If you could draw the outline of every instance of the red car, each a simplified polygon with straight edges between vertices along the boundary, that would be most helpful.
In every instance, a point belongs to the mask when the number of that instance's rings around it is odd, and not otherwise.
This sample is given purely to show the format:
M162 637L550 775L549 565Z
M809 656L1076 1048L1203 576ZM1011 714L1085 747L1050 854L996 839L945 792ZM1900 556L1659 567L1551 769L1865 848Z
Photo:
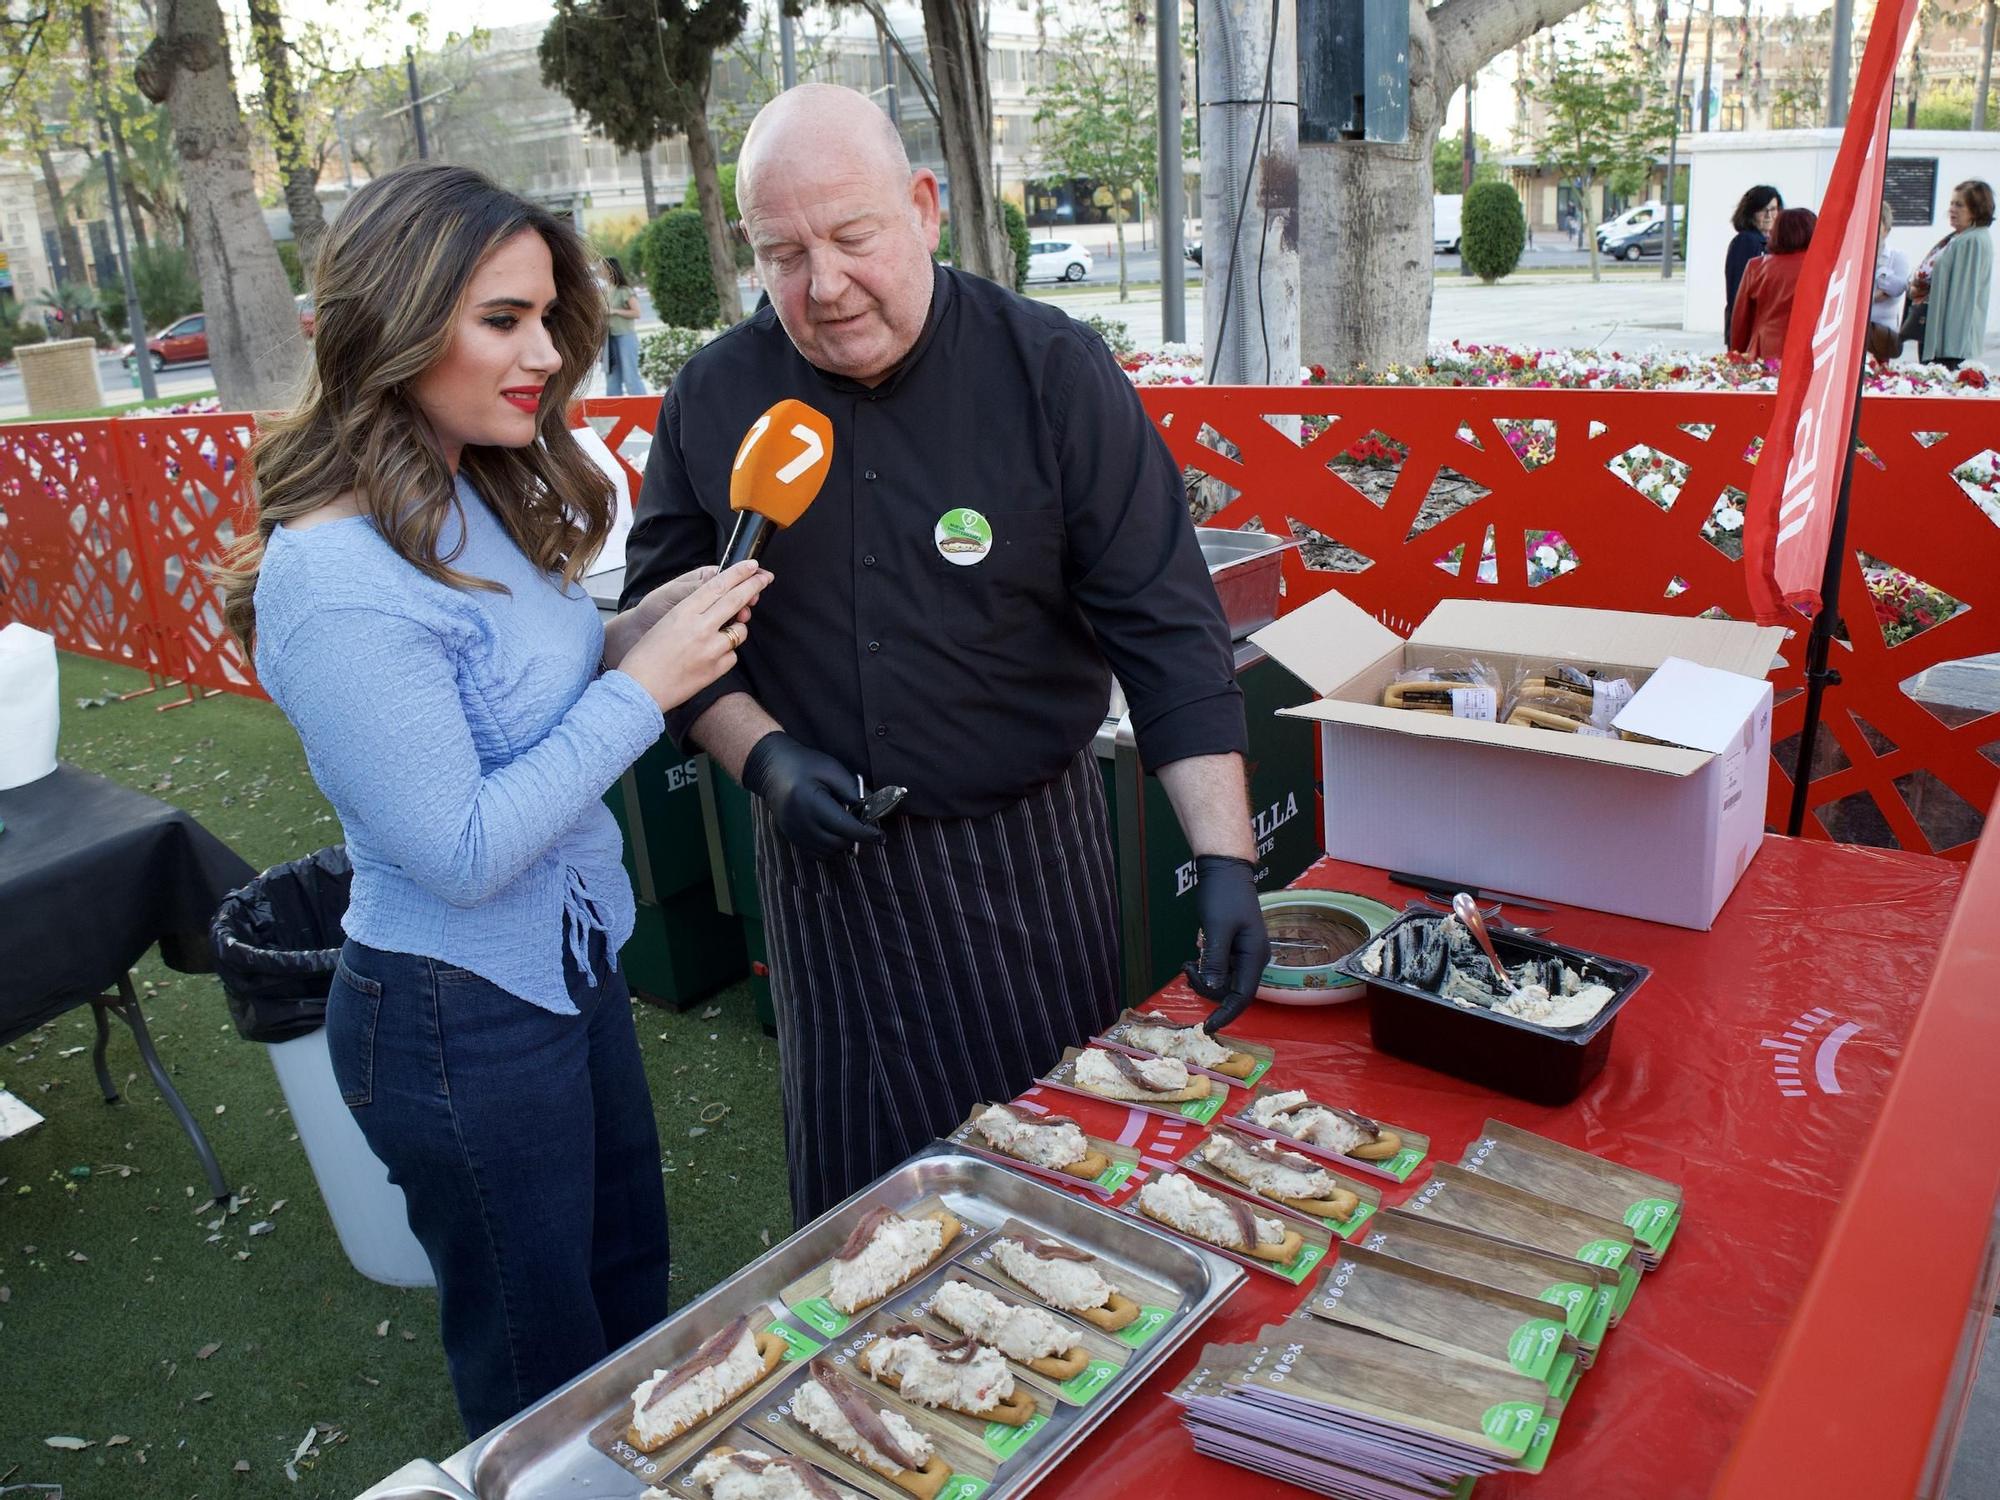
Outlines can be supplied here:
M209 353L204 314L196 313L182 318L147 340L153 369L157 372L169 365L208 362ZM314 306L310 295L300 295L296 299L303 335L309 339L313 336L315 324ZM128 370L133 366L134 350L127 344L123 354L123 360Z

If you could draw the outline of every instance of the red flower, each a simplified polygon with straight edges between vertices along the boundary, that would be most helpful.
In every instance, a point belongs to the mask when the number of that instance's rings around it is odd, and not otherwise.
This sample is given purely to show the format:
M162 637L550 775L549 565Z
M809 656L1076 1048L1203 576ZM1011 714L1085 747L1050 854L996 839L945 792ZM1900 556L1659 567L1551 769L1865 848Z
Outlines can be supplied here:
M1988 378L1984 372L1973 368L1961 368L1957 373L1958 383L1977 389L1984 389L1988 384Z
M1517 371L1525 368L1527 362L1521 355L1513 354L1508 357L1507 362L1509 368Z
M1328 376L1324 365L1316 363L1310 367L1313 379L1318 382L1324 382Z

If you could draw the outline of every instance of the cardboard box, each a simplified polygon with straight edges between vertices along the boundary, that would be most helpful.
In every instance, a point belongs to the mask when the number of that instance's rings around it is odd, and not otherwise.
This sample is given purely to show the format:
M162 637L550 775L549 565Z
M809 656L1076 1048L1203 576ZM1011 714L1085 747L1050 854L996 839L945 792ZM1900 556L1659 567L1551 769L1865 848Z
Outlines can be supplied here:
M1475 656L1497 671L1504 687L1517 672L1560 662L1612 669L1638 686L1670 657L1762 680L1786 632L1745 623L1469 600L1444 600L1406 640L1331 591L1251 637L1321 697L1284 713L1321 722L1326 849L1338 858L1698 929L1707 929L1763 841L1772 698L1768 682L1719 752L1582 736L1382 707L1381 694L1400 669Z

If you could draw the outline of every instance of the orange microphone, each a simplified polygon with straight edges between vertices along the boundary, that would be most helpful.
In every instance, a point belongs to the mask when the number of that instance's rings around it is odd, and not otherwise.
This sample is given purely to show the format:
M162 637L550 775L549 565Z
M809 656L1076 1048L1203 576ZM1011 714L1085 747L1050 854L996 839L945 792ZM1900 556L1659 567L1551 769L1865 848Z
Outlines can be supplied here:
M736 454L731 473L730 504L739 517L720 561L723 569L757 556L772 532L794 523L815 499L830 469L833 444L831 422L823 413L794 398L773 405L752 424Z

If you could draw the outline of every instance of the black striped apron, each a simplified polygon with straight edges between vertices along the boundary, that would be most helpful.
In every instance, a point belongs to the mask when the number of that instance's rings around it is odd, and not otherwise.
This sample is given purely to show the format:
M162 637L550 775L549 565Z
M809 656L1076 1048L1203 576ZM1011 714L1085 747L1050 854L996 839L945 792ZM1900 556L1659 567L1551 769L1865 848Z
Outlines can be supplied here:
M1111 842L1098 762L1088 746L1061 777L1000 812L968 820L890 816L882 844L825 863L797 852L755 805L758 865L778 1032L786 1143L795 1222L804 1225L932 1140L956 1129L977 1102L1008 1100L1118 1014L1118 926Z

